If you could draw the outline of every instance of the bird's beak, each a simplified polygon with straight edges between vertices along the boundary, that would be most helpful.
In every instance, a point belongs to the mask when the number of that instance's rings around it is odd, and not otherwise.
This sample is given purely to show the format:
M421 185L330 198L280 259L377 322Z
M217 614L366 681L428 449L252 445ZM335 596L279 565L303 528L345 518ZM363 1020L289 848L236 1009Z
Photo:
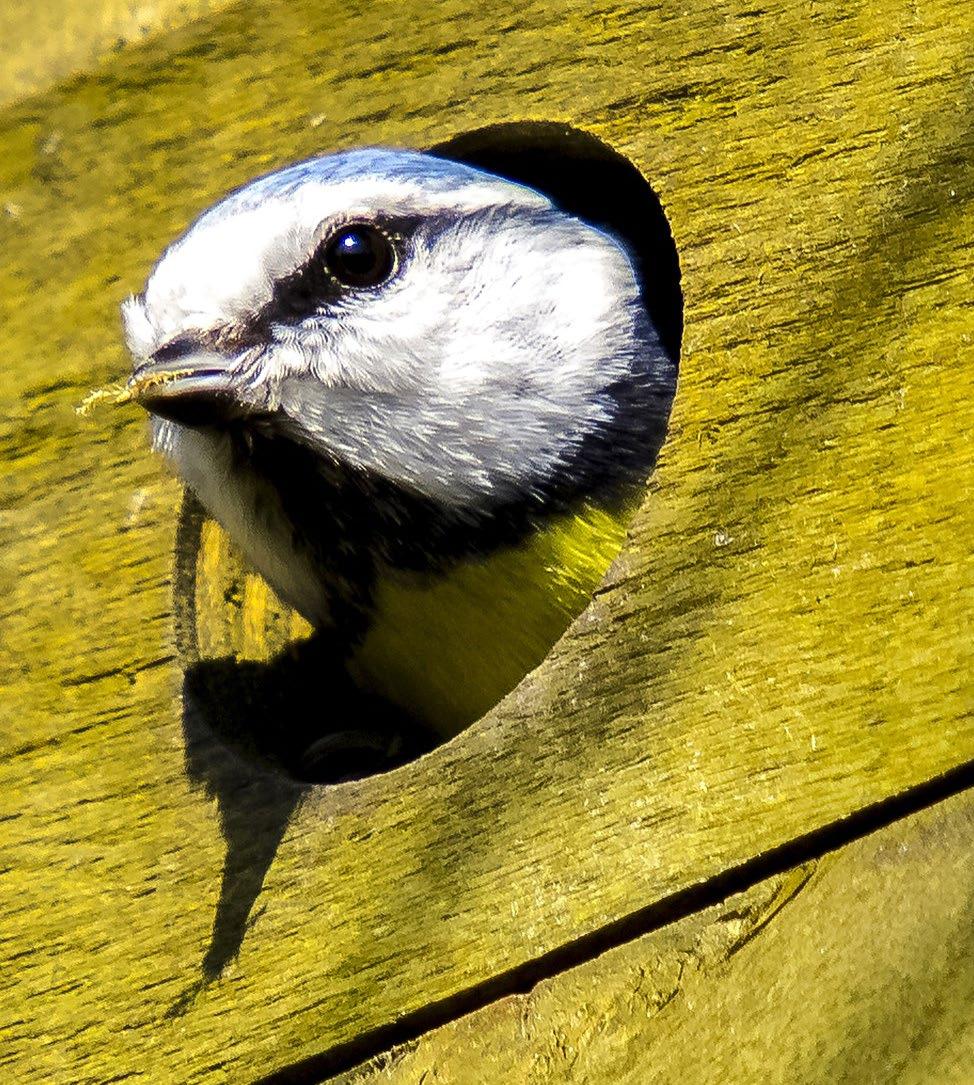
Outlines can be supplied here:
M182 348L177 344L168 344L154 354L147 362L137 366L127 386L128 395L151 413L189 426L219 425L240 417L247 413L241 401L224 357L211 350Z

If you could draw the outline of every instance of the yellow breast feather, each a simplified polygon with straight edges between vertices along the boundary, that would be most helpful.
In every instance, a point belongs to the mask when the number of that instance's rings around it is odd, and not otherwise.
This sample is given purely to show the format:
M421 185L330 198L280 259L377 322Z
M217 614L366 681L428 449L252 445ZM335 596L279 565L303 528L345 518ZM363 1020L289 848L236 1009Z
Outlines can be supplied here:
M607 511L588 503L575 512L560 516L516 546L458 563L443 576L387 570L376 586L374 622L350 662L351 675L364 685L392 700L443 734L453 735L479 717L515 686L522 676L539 664L574 616L582 610L622 546L628 519L626 509Z

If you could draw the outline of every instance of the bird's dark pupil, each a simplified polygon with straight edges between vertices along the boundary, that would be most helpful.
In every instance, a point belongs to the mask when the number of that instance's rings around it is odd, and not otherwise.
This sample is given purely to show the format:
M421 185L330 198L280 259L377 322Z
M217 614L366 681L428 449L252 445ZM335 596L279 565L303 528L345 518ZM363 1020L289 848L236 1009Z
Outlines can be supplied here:
M376 265L376 256L370 237L359 231L348 231L338 238L338 255L343 266L356 274L367 274Z
M326 259L330 271L340 281L351 286L373 286L384 280L392 270L393 258L390 243L382 232L367 226L349 226L339 231L327 247Z

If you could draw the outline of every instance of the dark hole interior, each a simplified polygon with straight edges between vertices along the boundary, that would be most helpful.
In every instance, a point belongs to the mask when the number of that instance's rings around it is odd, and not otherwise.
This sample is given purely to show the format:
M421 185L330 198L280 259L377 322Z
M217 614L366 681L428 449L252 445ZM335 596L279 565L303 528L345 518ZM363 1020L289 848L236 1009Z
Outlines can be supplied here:
M187 749L201 779L209 778L199 741L208 735L242 755L243 761L264 766L292 782L325 783L363 777L401 765L432 749L442 740L383 702L355 691L341 666L342 649L321 632L267 663L247 663L232 658L200 659L193 645L183 657L190 659L185 678ZM683 319L677 252L659 200L639 171L624 157L593 136L557 123L528 122L496 125L453 138L430 149L432 154L474 165L544 192L566 211L625 240L640 274L645 303L670 358L678 361ZM181 609L184 636L194 625L191 610L201 511L189 497L183 519L182 569L177 574L177 607Z

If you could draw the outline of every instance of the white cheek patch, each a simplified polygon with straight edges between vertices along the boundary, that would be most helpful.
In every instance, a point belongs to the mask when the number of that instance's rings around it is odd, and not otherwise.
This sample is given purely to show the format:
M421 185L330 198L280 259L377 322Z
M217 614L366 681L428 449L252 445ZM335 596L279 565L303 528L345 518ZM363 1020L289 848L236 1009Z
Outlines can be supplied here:
M528 233L515 227L483 238L482 259L471 267L466 278L473 279L470 290L460 291L453 331L444 351L440 372L443 385L468 393L499 381L510 387L546 389L554 400L561 389L575 388L585 393L603 386L612 373L599 371L611 366L611 348L617 327L625 327L629 316L627 304L635 295L634 277L627 259L612 241L582 225L562 219L562 226Z
M427 249L420 247L397 289L362 298L335 321L341 330L313 364L339 376L336 387L320 390L321 412L315 411L314 432L342 458L448 503L512 497L539 484L570 457L586 434L597 430L612 414L610 387L625 377L640 346L635 329L639 288L627 256L611 239L565 216L548 215L542 223L507 211L443 235Z

